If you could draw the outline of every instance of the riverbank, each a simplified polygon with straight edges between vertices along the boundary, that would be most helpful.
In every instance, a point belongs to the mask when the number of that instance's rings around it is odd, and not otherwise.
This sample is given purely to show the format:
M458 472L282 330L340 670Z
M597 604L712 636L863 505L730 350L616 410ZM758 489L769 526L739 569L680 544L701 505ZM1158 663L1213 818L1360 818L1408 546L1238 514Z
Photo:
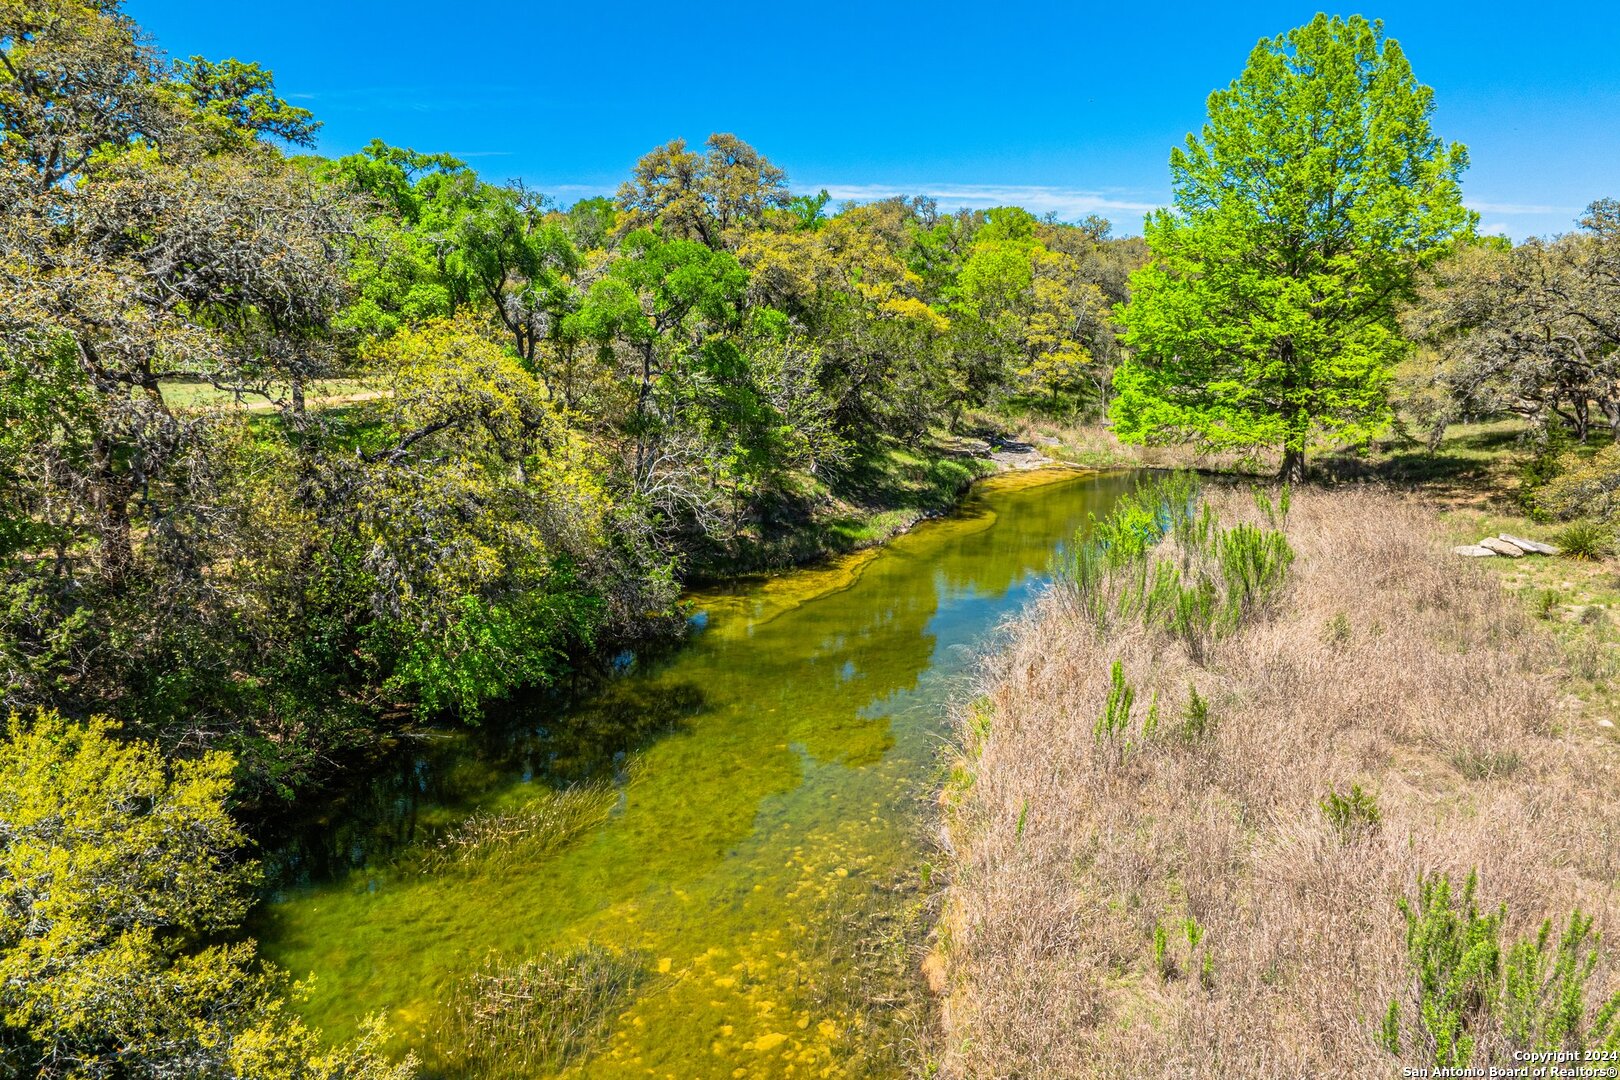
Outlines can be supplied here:
M1135 484L1134 476L1033 468L974 486L958 513L815 569L727 584L693 595L694 631L683 648L648 664L636 663L588 700L533 711L419 747L296 851L293 869L327 868L284 887L255 913L250 925L266 956L293 972L318 976L303 1014L340 1037L372 1010L385 1011L402 1050L418 1049L433 1077L509 1076L497 1053L527 1010L592 1009L579 1041L556 1049L536 1075L806 1076L899 1077L935 1024L912 946L933 921L926 875L918 875L945 712L985 637L1044 585L1053 550ZM550 985L515 1004L508 987ZM578 985L603 989L587 1002L569 996Z
M1607 941L1620 929L1619 809L1610 796L1620 778L1612 720L1582 689L1612 683L1616 658L1607 608L1582 628L1572 605L1538 603L1502 575L1554 574L1573 593L1571 564L1486 568L1446 554L1471 507L1434 509L1415 496L1362 486L1295 491L1284 530L1297 556L1277 606L1194 660L1171 636L1142 628L1099 634L1067 608L1058 588L1026 613L957 718L960 753L945 802L947 895L936 946L948 1074L963 1076L1271 1076L1379 1074L1436 1061L1445 1038L1471 1038L1475 1063L1500 1058L1550 1029L1561 992L1578 1041L1620 984L1620 964L1570 917L1578 906ZM1448 1007L1422 987L1456 977L1466 933L1498 942L1501 966L1543 964L1511 1001L1499 981ZM1093 730L1109 706L1116 661L1156 725L1127 756ZM1264 521L1249 494L1231 488L1207 496L1222 523ZM1433 943L1433 954L1411 952L1406 903ZM1552 978L1555 961L1577 971L1591 954L1593 967L1584 981ZM1544 920L1552 937L1534 946Z
M685 579L689 587L702 587L753 574L776 572L879 546L915 527L919 522L944 516L956 508L976 482L1002 473L1066 464L1055 452L1056 443L1030 444L995 433L984 438L937 434L914 443L880 441L841 470L824 476L797 475L763 509L759 519L742 530L724 546L691 554Z

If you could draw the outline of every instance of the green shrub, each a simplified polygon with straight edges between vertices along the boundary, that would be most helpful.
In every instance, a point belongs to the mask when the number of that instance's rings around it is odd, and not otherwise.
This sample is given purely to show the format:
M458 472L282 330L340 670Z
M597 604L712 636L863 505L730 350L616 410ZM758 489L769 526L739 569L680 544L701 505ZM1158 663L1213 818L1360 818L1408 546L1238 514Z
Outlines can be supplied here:
M1160 718L1157 691L1153 694L1146 714L1138 727L1133 727L1132 713L1137 691L1125 678L1122 663L1116 660L1111 666L1109 691L1104 710L1094 725L1094 735L1100 743L1105 743L1117 762L1134 750L1141 747L1156 734Z
M1178 972L1173 958L1170 954L1168 932L1162 923L1156 922L1153 929L1152 948L1154 967L1161 977L1167 981L1174 978Z
M1331 647L1340 648L1349 643L1353 635L1350 623L1346 613L1340 610L1326 625L1323 632L1323 641Z
M1212 730L1213 724L1209 702L1198 693L1196 686L1189 684L1189 694L1188 701L1183 713L1182 736L1189 741L1205 738Z
M1437 873L1421 877L1416 905L1404 898L1398 903L1406 924L1407 953L1413 976L1412 1001L1391 1001L1380 1030L1380 1042L1393 1054L1402 1054L1402 1017L1409 1013L1410 1049L1422 1052L1440 1066L1459 1067L1471 1064L1479 1037L1494 1028L1503 1043L1516 1049L1581 1051L1589 1047L1620 1048L1616 1019L1620 1011L1620 993L1604 1001L1588 1019L1586 984L1598 964L1600 939L1593 929L1593 919L1575 908L1562 935L1554 943L1551 920L1544 921L1537 935L1503 950L1500 938L1506 907L1481 916L1474 900L1478 877L1470 872L1460 897L1454 897L1449 876Z
M1612 553L1613 534L1609 527L1595 520L1583 519L1570 523L1557 534L1555 541L1562 556L1578 560L1592 561L1604 558Z
M1110 687L1104 710L1094 727L1094 734L1100 739L1121 736L1128 730L1131 712L1135 696L1135 689L1124 678L1122 662L1115 659L1110 670Z
M1559 426L1549 429L1544 440L1534 453L1519 469L1519 483L1515 491L1515 500L1535 519L1544 521L1556 513L1554 507L1560 500L1556 482L1574 462L1569 453L1574 441L1567 431ZM1555 490L1548 492L1550 486Z
M1564 519L1587 515L1607 523L1620 517L1620 443L1615 443L1584 459L1579 453L1567 453L1560 456L1552 473L1533 494L1534 506L1545 515Z
M1365 793L1359 785L1352 785L1348 795L1331 792L1319 805L1326 818L1342 839L1347 842L1368 836L1376 832L1381 825L1381 815L1373 798Z

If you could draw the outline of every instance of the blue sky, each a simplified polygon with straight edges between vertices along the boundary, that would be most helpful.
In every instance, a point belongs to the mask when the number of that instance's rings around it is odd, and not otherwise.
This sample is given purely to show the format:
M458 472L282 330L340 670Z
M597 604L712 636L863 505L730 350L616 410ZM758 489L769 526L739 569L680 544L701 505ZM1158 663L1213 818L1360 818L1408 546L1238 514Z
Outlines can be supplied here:
M1263 2L1237 4L879 3L774 4L441 2L432 4L289 0L274 3L126 0L126 9L173 55L235 56L273 68L283 94L322 118L321 152L342 155L378 136L393 144L456 153L493 181L520 178L563 201L613 191L642 152L677 135L698 143L711 131L734 131L786 169L795 190L829 189L836 199L923 192L947 207L1015 203L1070 219L1095 211L1113 219L1121 233L1139 233L1143 211L1167 201L1169 149L1202 123L1207 93L1236 77L1256 40L1309 20L1317 6ZM1381 17L1437 97L1436 132L1470 146L1465 192L1487 229L1521 238L1567 230L1591 199L1620 193L1620 23L1609 4L1393 3L1327 10Z

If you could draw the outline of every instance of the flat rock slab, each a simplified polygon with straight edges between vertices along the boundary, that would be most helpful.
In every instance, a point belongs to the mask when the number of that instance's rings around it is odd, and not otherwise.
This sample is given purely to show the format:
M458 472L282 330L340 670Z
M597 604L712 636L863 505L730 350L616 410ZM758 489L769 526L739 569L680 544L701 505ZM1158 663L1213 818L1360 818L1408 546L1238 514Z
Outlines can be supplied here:
M1496 552L1486 547L1478 545L1462 545L1451 548L1452 553L1460 556L1474 558L1495 556Z
M1498 534L1500 539L1517 547L1528 553L1551 556L1556 556L1560 554L1560 549L1556 546L1533 540L1522 538L1509 534Z
M1488 549L1496 554L1512 558L1518 558L1524 556L1524 550L1513 543L1494 537L1489 537L1482 540L1478 546Z

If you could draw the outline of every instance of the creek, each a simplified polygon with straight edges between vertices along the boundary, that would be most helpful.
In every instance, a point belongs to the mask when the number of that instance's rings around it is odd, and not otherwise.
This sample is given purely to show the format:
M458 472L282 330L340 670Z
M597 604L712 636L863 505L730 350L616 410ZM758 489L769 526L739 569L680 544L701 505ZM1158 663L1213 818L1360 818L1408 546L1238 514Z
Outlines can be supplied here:
M1044 470L996 477L976 487L954 516L924 523L888 544L822 566L691 593L692 631L683 645L657 660L635 660L585 702L519 704L475 729L404 742L389 767L265 860L276 887L250 923L265 955L298 977L317 976L302 1012L335 1037L353 1033L361 1015L383 1011L402 1046L428 1047L444 1001L492 958L518 959L596 944L637 957L646 974L566 1072L575 1077L873 1076L889 1072L912 1027L924 1022L915 944L926 927L930 803L941 781L949 702L968 695L974 661L1001 623L1044 585L1067 541L1137 481L1133 474ZM583 782L612 789L602 815L554 849L423 872L408 856L474 812L499 818Z

